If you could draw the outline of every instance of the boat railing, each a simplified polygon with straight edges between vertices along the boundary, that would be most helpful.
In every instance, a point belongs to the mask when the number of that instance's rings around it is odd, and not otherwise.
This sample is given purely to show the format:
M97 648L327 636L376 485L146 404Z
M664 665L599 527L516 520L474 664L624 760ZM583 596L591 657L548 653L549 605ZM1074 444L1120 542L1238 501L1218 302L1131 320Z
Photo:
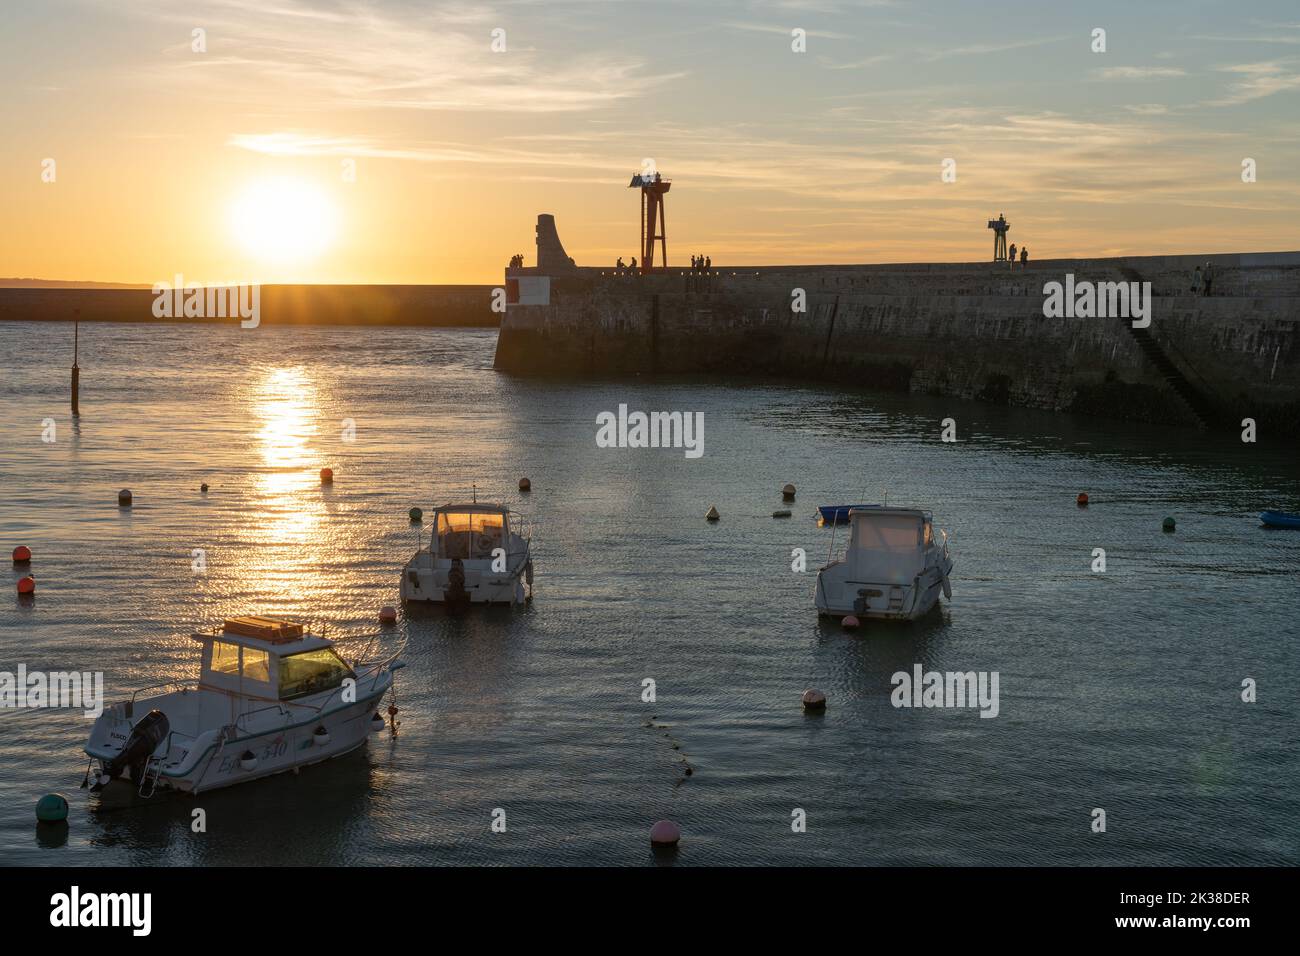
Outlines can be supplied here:
M251 711L247 711L239 715L235 720L234 725L236 733L242 729L246 732L252 733L251 729L246 727L241 728L242 722L247 718L251 717L269 710L278 710L283 717L288 721L292 716L292 712L282 703L275 703Z
M141 694L151 691L161 690L167 688L174 688L182 690L189 690L196 687L195 682L191 680L178 679L161 682L136 689L131 695L130 699L126 702L127 710L126 716L132 716L137 697Z

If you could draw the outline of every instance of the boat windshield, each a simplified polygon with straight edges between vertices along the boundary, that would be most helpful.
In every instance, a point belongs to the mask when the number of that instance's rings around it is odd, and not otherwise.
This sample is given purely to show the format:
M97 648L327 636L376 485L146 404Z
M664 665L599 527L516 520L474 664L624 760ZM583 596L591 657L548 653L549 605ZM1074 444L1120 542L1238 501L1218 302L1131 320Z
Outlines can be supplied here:
M908 582L923 567L923 553L922 548L924 523L917 515L877 513L855 515L849 552L851 580L862 582L901 584Z
M329 647L280 657L279 693L280 699L285 700L338 688L347 677L356 677L352 670Z
M490 558L493 550L504 546L505 526L505 514L498 512L471 511L443 512L438 514L436 530L439 542L439 553L443 558L476 559Z

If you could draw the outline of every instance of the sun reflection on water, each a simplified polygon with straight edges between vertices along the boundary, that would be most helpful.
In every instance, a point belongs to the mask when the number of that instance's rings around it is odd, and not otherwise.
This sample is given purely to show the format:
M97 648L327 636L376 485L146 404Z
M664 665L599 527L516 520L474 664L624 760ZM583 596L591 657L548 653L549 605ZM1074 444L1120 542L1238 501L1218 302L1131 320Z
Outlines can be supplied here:
M255 486L260 498L258 519L251 530L260 541L304 544L321 520L318 510L310 505L305 493L318 482L319 454L312 444L318 430L319 393L315 383L303 366L269 368L253 391L251 411L262 426L256 433L257 451L262 459Z

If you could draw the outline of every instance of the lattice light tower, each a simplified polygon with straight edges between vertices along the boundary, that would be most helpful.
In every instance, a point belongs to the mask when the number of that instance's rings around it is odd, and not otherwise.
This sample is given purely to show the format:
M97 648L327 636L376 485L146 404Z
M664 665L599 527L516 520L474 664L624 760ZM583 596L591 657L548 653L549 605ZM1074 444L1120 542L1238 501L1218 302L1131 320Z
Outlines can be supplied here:
M662 269L667 267L666 235L664 209L665 197L672 183L662 178L660 173L656 172L652 175L640 173L633 176L628 188L640 188L641 194L640 271L644 274L654 269L655 242L660 242L662 253Z
M1006 234L1010 228L1010 224L1005 220L1004 215L1000 214L998 220L988 220L987 227L995 231L994 248L994 262L1005 261L1008 259Z

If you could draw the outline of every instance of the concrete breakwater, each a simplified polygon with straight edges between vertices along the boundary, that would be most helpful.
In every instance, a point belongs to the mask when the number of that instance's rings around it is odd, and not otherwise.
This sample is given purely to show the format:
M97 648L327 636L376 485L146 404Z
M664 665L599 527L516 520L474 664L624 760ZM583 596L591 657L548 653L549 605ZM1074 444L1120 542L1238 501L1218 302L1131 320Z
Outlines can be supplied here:
M496 327L501 315L492 310L493 286L465 285L266 285L260 287L260 322L265 324L463 326ZM97 289L18 287L0 289L0 321L25 320L64 320L142 322L172 321L227 322L238 320L227 318L159 318L154 313L155 293L150 289Z
M761 267L698 273L679 270L640 275L574 267L546 254L539 234L540 267L507 270L511 304L500 329L495 365L512 373L615 376L636 373L764 375L850 383L868 388L904 390L1127 419L1218 426L1249 417L1295 434L1300 420L1300 367L1296 333L1300 320L1300 253L1047 260L1009 269L1005 263ZM1123 317L1046 317L1044 285L1065 280L1067 274L1082 282L1151 282L1151 324L1142 330ZM1213 262L1212 295L1193 294L1194 270ZM806 311L792 310L801 289Z

